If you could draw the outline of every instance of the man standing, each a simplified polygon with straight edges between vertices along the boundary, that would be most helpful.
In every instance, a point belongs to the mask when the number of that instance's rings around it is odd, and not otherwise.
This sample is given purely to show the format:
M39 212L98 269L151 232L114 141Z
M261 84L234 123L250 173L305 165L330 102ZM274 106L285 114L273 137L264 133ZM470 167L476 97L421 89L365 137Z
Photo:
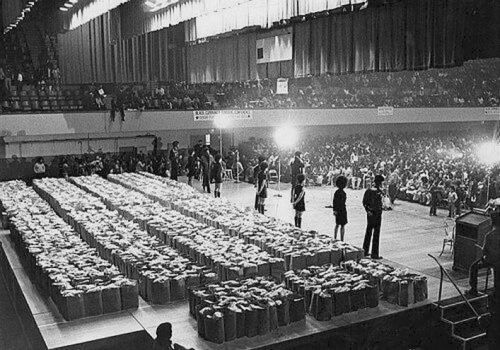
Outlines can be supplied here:
M254 187L257 187L258 185L258 177L260 170L260 164L266 159L262 156L260 156L259 155L257 164L254 166L253 171L253 177ZM259 197L257 193L255 196L254 210L259 210Z
M293 200L294 189L297 184L297 175L305 173L304 172L304 163L301 157L301 153L302 152L299 151L295 152L295 156L294 160L290 163L291 169L291 186L292 184L291 193L291 203L293 203L294 199Z
M363 247L365 256L369 256L370 244L373 234L373 239L371 253L371 259L383 259L379 254L379 243L383 204L382 200L384 196L381 188L384 178L382 175L376 175L374 181L374 187L368 188L365 192L363 199L363 205L367 213L367 226L364 239Z
M434 181L430 189L431 198L430 201L430 216L437 216L437 207L440 200L440 191L437 180L435 181Z
M179 157L178 146L179 142L175 140L172 144L172 148L170 151L169 158L171 166L171 174L170 178L173 180L177 181L178 180L179 166Z

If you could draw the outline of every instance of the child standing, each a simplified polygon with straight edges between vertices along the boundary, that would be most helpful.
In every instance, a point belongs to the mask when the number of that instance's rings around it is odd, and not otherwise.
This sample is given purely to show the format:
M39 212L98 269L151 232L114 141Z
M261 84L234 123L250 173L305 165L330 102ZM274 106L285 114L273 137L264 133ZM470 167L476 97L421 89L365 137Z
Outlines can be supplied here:
M293 207L295 211L295 226L300 228L302 220L302 214L305 210L305 193L304 186L305 178L304 174L298 174L296 178L296 185L293 189Z

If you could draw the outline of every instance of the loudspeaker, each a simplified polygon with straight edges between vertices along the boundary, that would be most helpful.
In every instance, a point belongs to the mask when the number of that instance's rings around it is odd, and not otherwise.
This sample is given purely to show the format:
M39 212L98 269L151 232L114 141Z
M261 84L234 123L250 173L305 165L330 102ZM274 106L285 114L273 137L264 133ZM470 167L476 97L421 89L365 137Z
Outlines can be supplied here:
M482 257L482 249L478 247L483 245L486 234L491 231L492 227L490 216L486 214L482 214L473 212L469 212L461 216L456 219L456 224L454 250L454 260L453 269L456 270L468 271L472 263L476 260Z

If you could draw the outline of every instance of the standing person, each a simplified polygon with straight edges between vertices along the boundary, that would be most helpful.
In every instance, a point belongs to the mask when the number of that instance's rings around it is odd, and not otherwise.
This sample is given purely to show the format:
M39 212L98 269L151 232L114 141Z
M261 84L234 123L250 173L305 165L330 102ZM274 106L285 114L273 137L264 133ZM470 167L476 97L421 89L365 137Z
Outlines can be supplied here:
M34 169L35 177L36 179L40 179L44 177L46 172L46 168L43 157L39 157L34 165L33 171Z
M268 166L267 162L264 161L260 163L260 167L258 175L257 187L258 205L258 209L259 213L264 214L265 210L265 200L267 197L267 189L268 183L267 172Z
M203 190L207 192L207 193L211 193L210 186L210 172L212 164L210 152L208 146L205 146L204 151L203 151L201 156L202 174L202 184Z
M292 161L290 165L291 169L291 183L292 187L291 191L292 195L291 198L291 202L293 202L294 187L295 187L297 179L297 175L305 173L304 172L305 165L301 157L302 153L298 150L295 154L294 160Z
M437 206L439 202L440 198L440 190L437 181L434 181L430 189L431 198L430 201L430 216L437 216Z
M172 350L174 349L173 344L171 339L172 335L172 327L171 323L167 322L166 322L159 325L156 330L156 334L157 336L154 342L153 346L153 350Z
M253 177L254 187L256 187L257 189L258 183L258 176L260 171L260 167L261 163L265 160L265 158L259 155L257 164L254 166L253 171ZM258 211L259 211L259 198L258 193L256 193L255 198L254 209Z
M390 176L389 180L388 191L390 201L391 205L394 205L395 200L397 196L400 179L398 174L398 170L395 170Z
M346 196L344 189L347 185L348 181L346 177L341 175L342 176L337 177L336 182L337 189L334 195L333 200L333 213L335 217L336 223L334 233L334 239L337 240L337 235L340 227L340 240L344 241L345 230L345 226L347 223Z
M304 186L305 178L304 174L297 174L296 185L293 190L294 191L293 196L293 207L295 211L295 226L299 228L301 227L302 219L302 214L305 210L305 191Z
M448 194L448 203L449 213L448 217L453 218L455 217L456 213L456 203L458 199L458 197L454 186L451 186L449 191Z
M179 142L175 140L172 144L172 149L170 150L169 157L170 162L171 166L171 173L170 177L171 179L176 181L178 180L179 170L179 155L178 146Z
M223 166L222 165L222 158L220 154L215 155L215 159L214 163L212 167L212 180L214 181L215 185L214 190L214 194L215 198L220 198L220 193L222 181Z
M370 242L373 238L371 253L371 259L383 259L379 254L379 244L381 223L383 207L383 199L384 195L381 187L385 177L379 174L375 176L374 183L374 187L371 187L366 190L363 199L363 205L367 213L367 226L364 239L363 247L365 256L369 256Z
M191 148L188 153L189 154L187 162L185 169L187 170L188 184L188 185L192 186L192 178L196 176L197 166L197 160L195 155L195 151Z

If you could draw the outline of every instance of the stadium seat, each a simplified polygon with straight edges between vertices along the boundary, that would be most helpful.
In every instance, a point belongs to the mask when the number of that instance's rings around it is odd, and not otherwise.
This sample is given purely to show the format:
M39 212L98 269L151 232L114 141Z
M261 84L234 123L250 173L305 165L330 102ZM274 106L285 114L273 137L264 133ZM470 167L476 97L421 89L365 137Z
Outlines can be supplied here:
M21 107L18 100L14 100L12 104L12 110L15 111L20 111L21 109Z
M33 111L37 111L40 110L40 106L38 98L34 99L32 99L31 102L31 108Z
M14 101L18 101L20 100L17 90L13 90L13 92L11 89L11 99Z
M50 109L49 101L47 100L42 100L41 103L41 110L44 111L49 111Z
M23 100L21 103L21 107L23 111L31 111L31 106L29 101L27 100Z
M60 109L59 105L57 100L50 100L50 108L52 111L56 111Z

